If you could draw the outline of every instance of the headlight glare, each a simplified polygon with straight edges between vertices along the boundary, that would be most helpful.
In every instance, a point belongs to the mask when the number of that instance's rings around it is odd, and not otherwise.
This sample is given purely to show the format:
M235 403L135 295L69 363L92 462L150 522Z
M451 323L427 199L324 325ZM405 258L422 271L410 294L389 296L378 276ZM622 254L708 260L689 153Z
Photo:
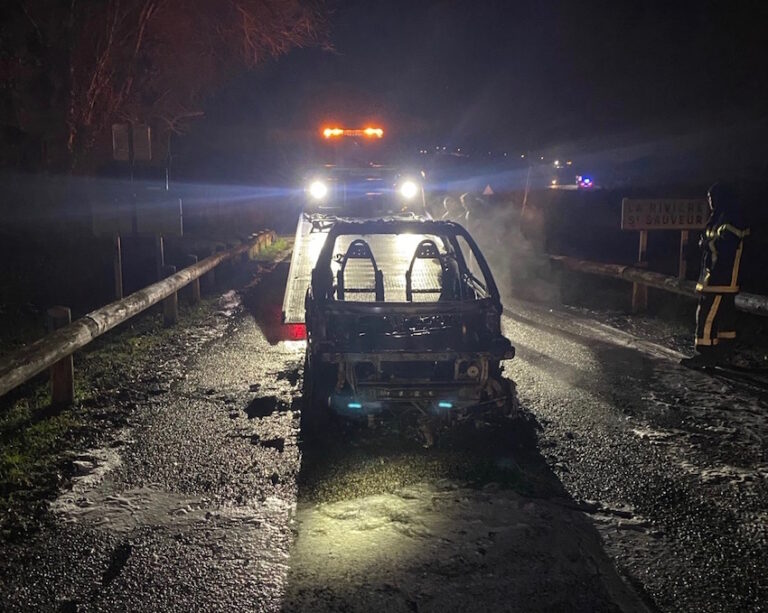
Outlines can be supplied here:
M319 180L314 180L309 186L308 190L311 197L316 200L321 200L325 198L328 192L328 188L325 183Z
M416 197L419 192L419 186L415 182L410 180L405 180L400 186L399 191L402 197L407 200L411 200Z

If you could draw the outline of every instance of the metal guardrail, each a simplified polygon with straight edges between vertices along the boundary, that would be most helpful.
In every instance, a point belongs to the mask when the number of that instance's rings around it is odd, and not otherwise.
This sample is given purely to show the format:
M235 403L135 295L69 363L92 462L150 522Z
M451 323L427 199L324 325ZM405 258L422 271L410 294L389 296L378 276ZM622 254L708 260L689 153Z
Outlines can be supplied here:
M699 295L695 289L696 282L683 280L678 278L630 266L595 262L564 256L550 255L549 259L573 271L619 279L667 291L696 299ZM742 292L737 295L735 301L736 308L745 312L762 316L768 316L768 297L760 295Z
M222 251L177 272L173 270L169 276L122 299L95 310L5 357L0 360L0 397L47 369L51 368L53 397L54 403L72 401L72 354L106 332L152 306L164 301L165 323L173 323L176 318L177 292L224 262L246 253L251 257L275 241L275 231L263 231L251 240L226 251ZM68 310L59 306L58 311L64 310L68 319Z

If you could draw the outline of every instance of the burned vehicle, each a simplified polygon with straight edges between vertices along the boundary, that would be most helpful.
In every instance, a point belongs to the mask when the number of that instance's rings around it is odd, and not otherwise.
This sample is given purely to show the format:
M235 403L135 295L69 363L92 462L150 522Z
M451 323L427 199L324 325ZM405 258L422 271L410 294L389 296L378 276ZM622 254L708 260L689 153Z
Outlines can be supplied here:
M502 377L501 362L514 357L514 346L501 334L500 317L503 308L490 269L475 242L463 227L453 222L387 219L367 221L339 221L332 226L317 258L305 300L307 340L304 423L311 428L322 423L331 413L353 418L383 413L413 411L421 415L458 417L488 411L510 414L514 407L511 383Z

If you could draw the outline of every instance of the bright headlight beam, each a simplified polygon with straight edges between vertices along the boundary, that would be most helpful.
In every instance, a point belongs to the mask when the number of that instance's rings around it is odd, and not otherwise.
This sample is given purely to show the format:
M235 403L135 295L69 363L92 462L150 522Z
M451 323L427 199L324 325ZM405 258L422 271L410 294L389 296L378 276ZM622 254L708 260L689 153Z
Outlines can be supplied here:
M316 200L322 200L326 196L328 192L328 188L322 181L316 180L311 183L309 187L309 193L312 198Z
M400 189L400 193L405 199L410 200L416 197L419 191L419 187L415 182L411 181L406 181L401 184Z

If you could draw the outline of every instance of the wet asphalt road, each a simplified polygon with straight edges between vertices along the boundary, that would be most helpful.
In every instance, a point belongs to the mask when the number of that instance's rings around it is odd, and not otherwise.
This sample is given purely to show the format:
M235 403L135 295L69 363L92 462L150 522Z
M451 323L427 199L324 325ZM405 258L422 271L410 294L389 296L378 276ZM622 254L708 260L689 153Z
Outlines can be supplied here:
M768 400L766 392L685 369L676 364L680 356L674 349L610 328L594 320L575 318L536 307L512 308L505 327L517 345L519 358L510 370L518 385L522 404L535 415L543 427L540 443L544 456L572 497L596 502L600 510L592 515L612 557L661 610L764 610L768 601L768 526L766 513L768 497Z
M255 277L251 286L223 296L218 308L198 330L181 329L164 357L147 362L134 415L108 446L79 456L82 473L52 505L53 520L26 542L7 544L0 566L0 594L6 610L79 611L308 611L667 610L759 610L768 599L766 513L766 402L760 392L679 369L675 350L617 331L591 319L523 304L511 304L503 325L519 352L507 372L515 380L524 413L519 420L470 423L441 434L435 447L424 450L416 433L396 425L333 424L320 442L300 439L300 397L304 342L280 340L280 305L287 264Z

